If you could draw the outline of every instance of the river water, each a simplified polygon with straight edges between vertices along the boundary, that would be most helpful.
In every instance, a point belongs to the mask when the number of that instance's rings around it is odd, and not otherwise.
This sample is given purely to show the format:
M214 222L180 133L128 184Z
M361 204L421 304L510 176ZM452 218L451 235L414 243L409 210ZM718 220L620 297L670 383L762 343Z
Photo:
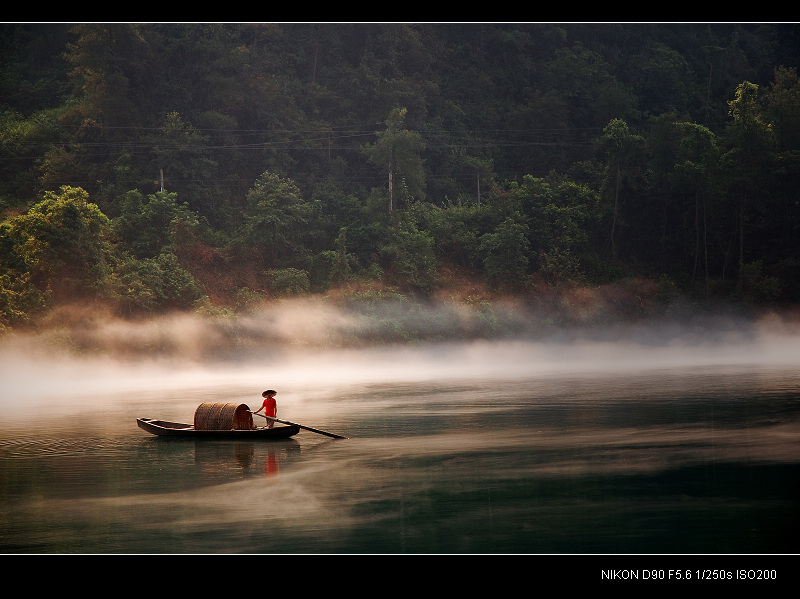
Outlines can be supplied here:
M6 350L0 369L0 552L11 554L269 553L292 554L664 554L796 554L800 514L800 339L791 333L768 338L750 335L734 341L648 343L618 340L417 344L369 349L295 349L243 360L214 362L126 361L93 356L76 361ZM266 442L201 441L157 438L136 427L137 416L191 423L196 406L205 401L242 402L257 408L263 388L276 388L280 418L349 437L342 441L306 431L289 440Z

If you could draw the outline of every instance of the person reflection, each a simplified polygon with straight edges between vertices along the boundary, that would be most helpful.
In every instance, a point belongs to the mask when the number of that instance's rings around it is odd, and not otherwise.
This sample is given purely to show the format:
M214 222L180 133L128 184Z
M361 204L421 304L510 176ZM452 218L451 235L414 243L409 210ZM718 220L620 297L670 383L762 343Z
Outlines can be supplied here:
M265 475L268 477L277 475L279 470L279 462L276 450L270 449L266 460L265 471Z

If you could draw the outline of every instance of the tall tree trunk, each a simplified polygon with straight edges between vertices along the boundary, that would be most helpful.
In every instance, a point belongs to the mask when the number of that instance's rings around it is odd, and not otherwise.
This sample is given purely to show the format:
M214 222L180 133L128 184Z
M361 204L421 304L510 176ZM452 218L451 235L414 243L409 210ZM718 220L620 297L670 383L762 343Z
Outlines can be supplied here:
M709 278L708 251L707 230L706 207L706 203L704 199L703 206L703 242L704 264L705 297L708 297L709 291Z
M745 210L745 206L747 198L747 190L745 189L742 193L742 197L740 202L739 219L739 270L737 287L740 292L743 289L744 277L744 230Z
M390 159L389 170L389 205L390 213L393 213L394 209L393 186L393 164Z
M617 250L616 246L615 233L618 211L619 196L621 175L621 167L618 161L617 168L614 201L611 231L611 246L612 256L615 260L617 257Z
M699 194L696 188L695 192L694 203L694 217L695 239L695 244L693 262L693 268L691 282L692 287L694 287L698 268L700 248L700 236L699 213Z

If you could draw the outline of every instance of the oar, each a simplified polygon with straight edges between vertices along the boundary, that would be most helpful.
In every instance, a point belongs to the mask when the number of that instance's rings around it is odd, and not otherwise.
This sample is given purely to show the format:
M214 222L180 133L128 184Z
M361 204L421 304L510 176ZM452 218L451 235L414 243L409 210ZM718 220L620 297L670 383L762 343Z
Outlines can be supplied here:
M251 415L252 414L258 415L266 419L271 420L285 424L290 425L298 426L299 428L327 436L338 439L347 439L347 437L342 436L332 433L309 427L301 425L296 423L283 420L273 417L269 417L262 414L250 411Z

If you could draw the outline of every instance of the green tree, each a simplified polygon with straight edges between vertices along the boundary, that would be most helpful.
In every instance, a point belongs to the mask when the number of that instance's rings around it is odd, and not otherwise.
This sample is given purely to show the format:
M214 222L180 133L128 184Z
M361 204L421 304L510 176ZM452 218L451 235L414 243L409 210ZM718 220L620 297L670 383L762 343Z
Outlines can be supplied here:
M588 44L578 41L571 46L556 49L554 57L545 65L544 80L550 92L564 105L569 119L568 124L574 127L600 126L614 119L615 115L629 117L634 115L635 96L620 82L612 71L611 66L598 49L591 48Z
M691 284L694 285L702 257L706 293L708 293L709 275L707 203L718 181L717 174L720 155L715 135L704 126L691 123L682 122L676 124L681 140L673 171L670 180L675 189L691 198L692 207L693 239Z
M484 265L487 281L491 287L501 291L519 291L525 289L528 285L529 250L528 229L525 225L510 217L504 220L493 232L482 235L480 249L484 256Z
M628 59L626 67L628 73L627 77L639 101L639 105L651 115L673 112L683 113L689 101L689 88L691 80L691 71L685 57L678 51L660 42L647 43L645 48Z
M32 315L48 305L49 299L48 294L44 293L30 283L30 273L21 273L8 271L0 274L0 333L9 327L27 323ZM0 239L3 235L2 226L0 226Z
M59 137L45 147L45 157L39 169L45 190L65 184L79 185L86 189L107 214L113 214L113 207L108 200L118 194L120 189L130 189L132 181L141 181L141 174L131 167L131 155L142 161L143 131L149 131L152 125L150 118L160 114L157 85L153 84L158 54L149 25L117 23L87 23L71 26L74 41L67 44L62 58L70 69L71 93L63 102L64 113L59 120ZM120 177L126 181L123 187L116 187ZM107 194L103 191L108 185L112 188ZM156 174L149 174L147 178L152 180ZM139 150L131 153L130 148Z
M67 160L63 171L51 164L34 149L48 147L68 140L68 136L58 122L67 110L61 107L36 112L28 117L13 111L0 111L0 210L6 205L10 207L26 206L26 201L36 196L40 185L52 178L62 183L71 174L76 173Z
M487 205L479 206L475 204L463 205L452 205L442 206L426 205L427 211L424 217L426 230L430 232L435 242L436 253L448 264L471 268L480 268L480 236L484 233L491 232L497 224L496 211Z
M113 269L104 279L100 288L100 295L114 304L124 316L130 316L140 313L154 312L165 309L189 309L202 295L200 288L193 276L180 265L175 255L170 252L164 252L155 257L139 259L128 255L123 255L116 260Z
M216 180L218 164L207 147L208 137L187 122L176 111L166 115L164 122L157 135L150 140L153 145L154 159L151 166L153 178L160 177L163 170L164 187L176 191L198 213L217 223L221 223L220 207L216 205L212 182Z
M382 249L390 266L387 273L399 285L428 294L434 289L437 282L436 261L433 246L433 238L425 231L418 229L417 225L410 220L405 220L393 232Z
M553 174L546 178L535 178L529 175L524 177L522 184L513 187L514 194L518 199L529 223L529 236L532 252L537 258L540 271L555 282L580 279L579 258L587 251L588 231L596 214L597 196L588 186L575 183L564 176Z
M775 164L772 170L772 188L763 211L764 233L771 241L763 247L763 260L783 281L785 290L792 299L800 297L800 217L798 211L797 189L800 178L800 78L795 68L777 68L775 72L775 80L764 95L766 118L774 125L776 138L776 149Z
M599 148L606 158L607 180L607 187L611 196L612 206L610 233L609 237L612 256L615 260L618 256L617 235L622 186L624 178L635 173L639 164L638 160L641 156L645 143L643 137L631 133L626 122L621 119L612 119L603 130L603 134L598 141Z
M354 269L357 265L357 259L347 250L347 228L342 228L334 242L334 250L325 250L318 253L312 258L309 276L312 286L316 290L323 291L334 285L346 283L354 278Z
M269 284L271 290L277 295L284 296L301 295L309 291L310 285L308 274L305 270L289 267L290 268L272 269L268 270Z
M109 256L112 250L109 238L111 223L95 204L89 202L88 192L80 188L65 186L58 192L49 191L44 194L44 199L31 207L27 213L9 219L4 229L5 245L13 253L9 261L17 267L19 274L30 273L30 280L37 288L43 291L50 289L60 297L80 296L92 290L96 282L106 274Z
M344 283L352 278L353 271L352 267L353 259L352 255L347 252L347 229L342 227L335 241L335 249L331 271L331 281L334 283Z
M76 25L72 32L77 35L77 40L67 45L64 57L72 68L70 75L76 88L75 96L81 99L77 110L84 116L111 128L129 126L137 122L140 108L146 107L144 94L151 86L151 76L148 72L148 63L152 59L151 48L144 36L148 26L140 24L110 23L88 23Z
M763 190L768 188L767 181L775 147L774 129L765 119L759 99L759 87L755 84L745 81L737 87L734 99L729 102L729 115L732 119L728 137L729 146L721 159L728 176L731 192L737 198L738 262L739 269L738 284L739 290L743 287L745 271L745 234L749 205L751 201L760 199Z
M776 138L777 150L784 152L800 152L800 79L796 68L778 67L775 71L774 81L766 92L764 97L765 111L765 118L774 125Z
M389 210L393 213L397 205L398 175L412 198L423 201L425 197L425 177L421 153L424 149L425 145L420 134L404 128L404 122L407 111L404 107L392 110L386 121L386 130L377 133L377 142L367 145L364 150L369 160L374 164L388 169L389 201Z
M300 190L292 180L270 172L264 172L256 181L247 194L247 205L243 222L238 235L238 243L247 248L252 247L259 251L263 259L272 264L282 263L286 265L293 260L304 257L305 251L304 240L308 234L307 227L311 219L312 206L303 200Z
M151 194L146 197L138 190L132 190L126 194L120 202L121 215L113 220L114 230L121 240L121 248L132 253L136 258L152 258L160 254L172 242L171 225L178 219L189 225L196 225L198 219L186 203L178 204L177 193L162 191Z

